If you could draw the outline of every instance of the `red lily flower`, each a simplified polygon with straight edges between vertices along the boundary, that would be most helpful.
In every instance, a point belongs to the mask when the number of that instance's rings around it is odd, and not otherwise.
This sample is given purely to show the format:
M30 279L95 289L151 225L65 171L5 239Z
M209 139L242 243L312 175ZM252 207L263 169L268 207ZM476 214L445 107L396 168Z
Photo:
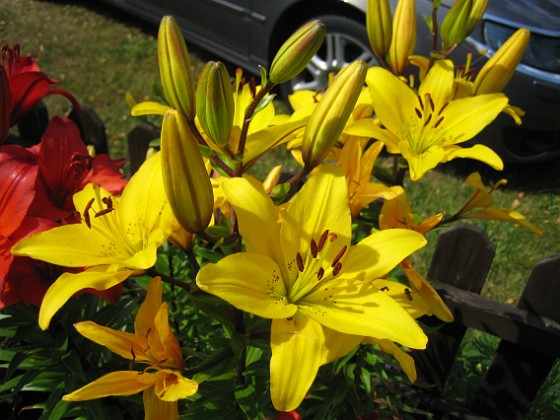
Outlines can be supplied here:
M12 264L14 258L11 253L11 247L15 243L12 237L21 225L34 197L34 187L38 171L33 155L25 149L17 146L5 146L0 153L0 270L0 292L2 289L5 278Z
M12 106L11 103L11 94L10 90L8 77L5 69L1 63L0 66L0 145L2 144L8 135L10 126L10 119Z
M6 43L1 50L1 63L4 68L9 83L10 97L10 127L16 124L26 113L32 109L34 105L47 95L56 94L62 95L69 99L75 109L79 109L79 105L75 97L66 91L61 89L51 89L51 87L59 82L50 78L42 72L32 57L21 57L19 45L15 44L11 49ZM2 122L1 127L5 126L5 122ZM5 117L4 112L0 116ZM5 101L3 96L0 100Z
M72 216L75 209L72 200L72 196L90 182L98 184L116 195L120 194L127 183L120 171L124 164L124 160L113 161L108 155L99 155L92 158L89 154L86 146L80 137L79 128L69 119L53 116L38 146L34 146L32 150L36 153L39 166L39 177L37 182L35 198L29 210L29 215L49 219L57 222Z

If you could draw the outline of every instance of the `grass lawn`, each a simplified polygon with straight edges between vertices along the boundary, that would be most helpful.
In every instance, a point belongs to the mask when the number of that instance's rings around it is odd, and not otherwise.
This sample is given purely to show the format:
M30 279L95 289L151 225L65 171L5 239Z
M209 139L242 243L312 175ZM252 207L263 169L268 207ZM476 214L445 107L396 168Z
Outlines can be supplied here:
M130 115L124 96L128 90L140 101L152 97L151 84L159 82L156 40L157 27L139 21L111 7L93 0L11 0L0 2L0 42L20 43L23 55L34 55L42 69L50 76L61 81L61 87L76 95L80 101L93 107L105 122L112 152L115 157L126 156L126 133L137 123ZM483 293L499 301L515 305L534 264L540 260L560 252L560 161L524 166L508 166L502 174L471 161L462 160L430 173L421 181L409 186L414 209L422 218L445 210L449 215L460 208L472 191L463 183L467 175L474 170L480 171L486 183L491 183L506 177L510 182L493 195L499 207L514 207L546 232L542 238L520 228L504 223L477 222L497 245L496 258ZM416 264L421 272L426 272L437 232L429 237L431 244L416 257ZM62 112L68 103L62 98L52 98L49 104ZM190 46L191 52L205 59L220 59ZM203 60L195 59L195 67L200 70Z

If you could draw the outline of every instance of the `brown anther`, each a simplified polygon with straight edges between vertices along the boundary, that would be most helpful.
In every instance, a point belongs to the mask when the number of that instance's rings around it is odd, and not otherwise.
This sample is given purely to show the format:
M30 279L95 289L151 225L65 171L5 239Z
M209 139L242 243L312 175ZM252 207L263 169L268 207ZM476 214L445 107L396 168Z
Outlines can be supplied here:
M290 317L287 318L288 321L290 321L294 318L290 316Z
M429 94L424 95L428 98L429 104L432 111L432 113L435 109L434 103L432 99L430 94Z
M108 209L112 209L113 207L112 198L107 196L102 198L102 202L106 205Z
M389 288L387 286L383 286L385 287L380 288L380 291L389 291Z
M440 125L444 118L443 116L441 117L440 117L436 123L435 122L434 128L436 128Z
M328 229L324 231L319 240L319 242L317 246L318 250L320 253L323 248L329 233Z
M95 200L95 198L92 198L86 205L83 212L84 220L87 226L91 229L91 223L90 218L89 211L92 207Z
M335 257L331 265L331 267L334 267L337 263L338 265L339 261L345 253L347 249L347 245L345 245L339 252Z
M151 332L151 328L149 328L146 333L146 334L145 338L148 339L148 337Z
M342 267L342 265L339 261L333 268L332 272L333 276L336 276L340 271Z
M299 271L302 272L303 272L304 268L303 261L300 253L298 252L296 255L296 261L298 268Z
M421 119L422 117L422 112L417 108L415 108L415 111L418 118Z
M417 96L418 102L423 112L424 109L424 105L422 99L418 94Z
M410 289L406 288L404 290L405 295L407 299L407 300L412 301L412 295Z
M441 115L441 114L446 107L448 106L449 102L446 103L442 106L438 112L438 116Z
M324 269L321 267L320 267L317 273L317 279L320 280L321 280L324 274Z
M133 369L133 365L136 357L135 353L133 349L133 347L131 344L130 349L130 350L132 357L130 364L130 369L128 370L132 370Z
M310 242L311 248L311 253L314 259L315 258L316 258L318 253L318 249L317 244L314 239L311 239L311 244Z
M113 208L106 208L108 209L104 209L96 213L94 217L96 218L102 216L111 212L115 209Z
M423 125L424 127L428 125L431 120L432 116L432 114L429 114L427 119L426 120Z
M330 242L334 242L337 238L337 237L336 233L331 233L329 236L329 238Z

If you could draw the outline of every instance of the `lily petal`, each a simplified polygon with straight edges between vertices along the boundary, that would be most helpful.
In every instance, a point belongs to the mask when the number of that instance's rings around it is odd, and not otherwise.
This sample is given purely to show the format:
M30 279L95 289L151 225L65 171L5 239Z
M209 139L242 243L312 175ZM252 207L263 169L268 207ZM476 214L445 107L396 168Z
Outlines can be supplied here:
M255 314L262 317L274 319L291 317L297 312L297 306L290 303L287 299L287 291L280 275L280 269L274 261L266 256L254 253L239 253L225 257L216 264L208 264L199 271L196 281L200 288L227 301L239 309Z
M92 288L99 291L108 289L122 282L131 275L138 274L131 270L126 270L114 272L110 272L102 271L98 268L91 268L87 270L76 274L65 273L58 278L48 289L43 299L39 313L39 327L44 330L47 329L54 314L76 293L87 288Z
M196 381L185 378L178 372L166 369L162 369L155 373L156 377L155 386L155 395L164 401L178 401L176 400L189 397L196 393L198 388L198 384Z
M412 348L425 348L427 341L427 337L409 314L391 298L369 283L358 280L341 279L330 281L327 287L321 288L307 296L298 303L299 310L321 324L335 330L349 334L367 336L390 339Z
M290 319L276 319L272 321L271 334L271 346L272 354L270 366L271 383L270 387L271 397L274 407L279 411L290 411L297 408L307 393L313 382L320 365L322 348L325 339L322 326L305 315L299 313Z
M160 419L173 420L178 419L178 405L177 401L164 401L157 396L153 387L146 389L143 393L143 399L145 415L144 420L162 420Z
M122 371L118 371L107 374L75 391L62 397L63 401L82 401L112 396L127 396L132 395L153 386L156 379L156 375L148 372Z
M348 254L343 261L343 268L345 277L355 276L355 278L366 279L376 279L384 276L406 257L424 246L427 242L425 238L420 234L407 229L390 229L377 232L367 237L354 246L350 248Z

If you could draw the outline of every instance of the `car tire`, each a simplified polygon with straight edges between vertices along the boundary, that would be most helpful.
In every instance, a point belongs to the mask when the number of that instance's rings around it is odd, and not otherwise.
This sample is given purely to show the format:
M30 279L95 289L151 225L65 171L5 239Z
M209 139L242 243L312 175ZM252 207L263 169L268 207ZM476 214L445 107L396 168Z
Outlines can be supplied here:
M280 86L281 97L286 98L295 90L307 89L316 90L324 89L328 83L329 74L338 72L345 65L357 59L361 59L371 66L378 63L369 45L365 22L361 23L353 19L336 15L321 15L313 18L321 21L325 24L326 30L325 42L303 72L290 81Z

